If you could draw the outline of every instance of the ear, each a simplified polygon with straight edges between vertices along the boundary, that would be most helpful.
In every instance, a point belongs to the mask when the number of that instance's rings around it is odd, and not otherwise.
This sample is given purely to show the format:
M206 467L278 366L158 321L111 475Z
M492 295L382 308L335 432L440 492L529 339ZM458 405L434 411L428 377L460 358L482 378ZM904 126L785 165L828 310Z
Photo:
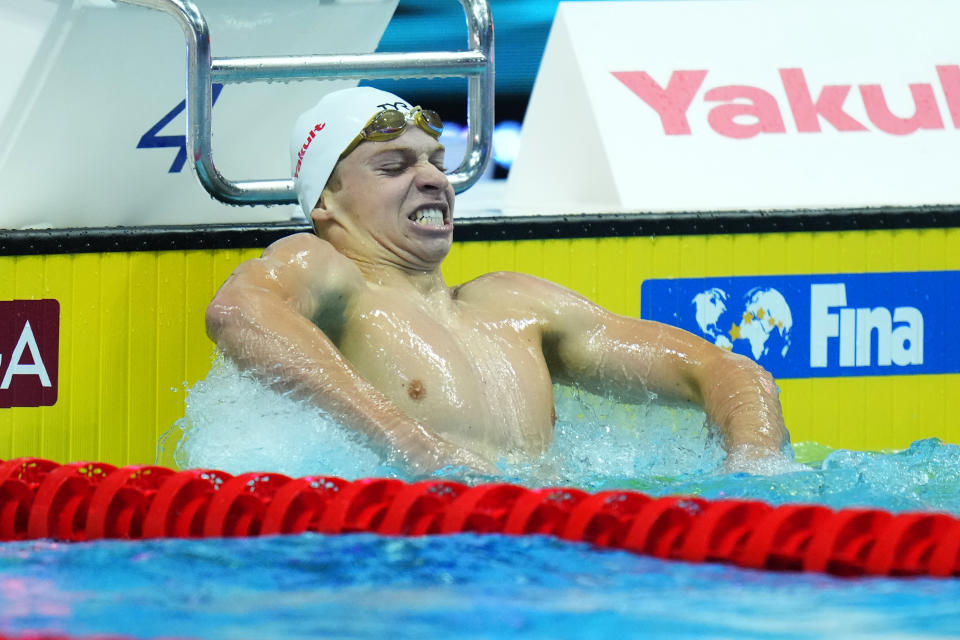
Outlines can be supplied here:
M329 197L328 190L324 189L315 207L311 212L310 216L313 222L314 227L318 229L323 225L332 220L333 214L332 209L327 204Z

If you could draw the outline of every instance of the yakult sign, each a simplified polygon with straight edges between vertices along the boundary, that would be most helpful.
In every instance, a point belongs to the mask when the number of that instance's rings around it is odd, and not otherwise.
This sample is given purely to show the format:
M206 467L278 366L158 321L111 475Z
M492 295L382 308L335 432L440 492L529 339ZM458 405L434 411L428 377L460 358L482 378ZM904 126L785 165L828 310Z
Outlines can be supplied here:
M746 85L730 85L710 89L703 94L703 101L719 104L709 110L707 121L711 129L718 134L735 139L747 139L762 133L784 134L788 132L780 105L773 94L760 88ZM863 132L871 130L843 109L852 88L850 84L824 86L814 99L802 69L778 69L797 133L820 133L827 124L840 132ZM699 93L709 71L704 70L680 70L673 72L666 87L659 86L647 72L612 72L616 77L657 113L666 135L691 135L692 131L687 116L692 101ZM859 84L864 109L874 129L893 135L910 135L921 129L945 129L933 87L930 83L911 83L908 88L914 103L912 116L901 117L892 113L881 84ZM960 127L960 65L943 65L936 69L955 129Z
M520 152L510 175L506 207L513 212L672 211L939 204L960 202L960 183L950 173L960 158L960 48L948 25L960 17L960 5L948 0L924 0L908 3L879 0L716 1L560 3L524 124Z

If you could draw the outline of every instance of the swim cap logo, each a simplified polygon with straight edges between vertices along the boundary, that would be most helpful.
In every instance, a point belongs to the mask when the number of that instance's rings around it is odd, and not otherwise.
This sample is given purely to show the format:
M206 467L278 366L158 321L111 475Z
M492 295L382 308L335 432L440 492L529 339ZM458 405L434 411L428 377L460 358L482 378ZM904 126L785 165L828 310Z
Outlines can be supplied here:
M392 103L385 103L377 105L377 109L384 110L410 111L410 106L403 102L394 102Z
M326 123L317 123L309 133L306 140L298 153L298 161L294 173L294 178L298 177L300 172L304 156L306 152L318 133L325 129Z

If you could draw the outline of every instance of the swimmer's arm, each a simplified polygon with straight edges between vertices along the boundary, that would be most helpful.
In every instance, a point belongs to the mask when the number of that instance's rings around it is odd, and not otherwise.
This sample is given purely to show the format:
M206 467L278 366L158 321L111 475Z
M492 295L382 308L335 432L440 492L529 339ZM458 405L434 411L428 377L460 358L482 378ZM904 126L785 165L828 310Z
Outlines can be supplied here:
M592 391L633 402L643 402L650 392L664 398L694 403L703 409L712 423L719 428L728 457L728 468L734 470L742 459L779 456L789 437L784 425L777 386L768 372L748 358L728 352L683 330L668 325L613 314L570 291L547 283L541 299L550 301L543 311L546 321L543 342L551 372L557 382L576 383Z
M320 407L346 426L368 436L377 444L402 452L411 468L417 472L428 472L447 465L485 466L484 462L441 438L409 417L361 376L314 321L327 315L341 313L351 293L363 284L360 272L353 273L331 247L314 236L303 234L279 241L267 249L262 258L241 264L216 295L206 312L207 333L224 354L245 370L250 370L264 382Z

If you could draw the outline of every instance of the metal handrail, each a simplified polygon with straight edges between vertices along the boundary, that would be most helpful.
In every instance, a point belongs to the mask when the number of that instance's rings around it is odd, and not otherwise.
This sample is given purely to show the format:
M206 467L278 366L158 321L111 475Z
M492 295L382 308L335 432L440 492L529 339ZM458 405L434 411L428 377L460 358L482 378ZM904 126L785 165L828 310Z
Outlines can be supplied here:
M465 156L460 166L448 176L458 194L479 180L489 160L492 146L494 73L493 68L493 26L488 0L459 0L465 11L470 51L457 52L374 53L370 54L212 58L209 32L206 19L191 0L113 0L119 2L160 10L174 17L181 25L187 42L186 137L188 157L192 158L199 181L214 198L229 204L288 204L297 202L292 179L232 181L224 177L215 166L212 150L212 86L214 82L229 83L274 80L405 78L468 77L468 136Z

